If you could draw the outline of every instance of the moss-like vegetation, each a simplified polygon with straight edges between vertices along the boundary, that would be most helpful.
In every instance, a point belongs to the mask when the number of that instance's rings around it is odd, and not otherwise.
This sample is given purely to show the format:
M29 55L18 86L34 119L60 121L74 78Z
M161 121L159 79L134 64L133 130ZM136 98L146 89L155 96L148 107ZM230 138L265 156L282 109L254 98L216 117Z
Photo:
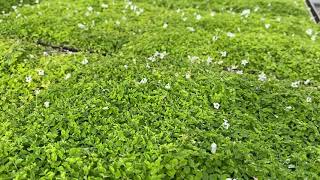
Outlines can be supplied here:
M32 1L0 1L1 9L7 11L0 16L0 162L0 179L85 179L224 179L228 178L245 179L303 179L317 179L320 175L320 133L320 104L320 44L318 39L319 27L311 21L303 2L286 0L228 0L208 1L180 0L176 1L166 0L111 1L95 0L44 0L39 3ZM78 52L68 52L65 47L70 47Z

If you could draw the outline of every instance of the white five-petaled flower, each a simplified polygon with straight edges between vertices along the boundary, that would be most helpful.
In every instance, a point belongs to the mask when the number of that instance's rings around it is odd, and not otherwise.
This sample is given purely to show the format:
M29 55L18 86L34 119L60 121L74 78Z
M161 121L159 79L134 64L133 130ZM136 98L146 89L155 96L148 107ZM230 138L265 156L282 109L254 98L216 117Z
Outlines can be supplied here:
M306 102L311 103L312 101L312 99L309 95L306 99Z
M200 14L196 14L196 20L201 20L202 16Z
M267 78L266 74L262 72L262 74L261 72L258 76L258 79L261 81L266 81L267 79Z
M235 36L235 34L231 32L228 32L227 35L229 38L234 38Z
M291 87L296 88L298 88L300 84L300 81L296 81L291 83Z
M220 108L220 104L218 103L213 103L213 105L215 109L219 109Z
M192 27L187 27L187 31L188 30L191 32L195 32L195 29Z
M212 39L212 41L217 41L219 37L217 36L213 36Z
M212 62L212 58L209 56L207 59L207 64L211 64Z
M247 18L250 14L251 10L250 9L246 9L242 11L241 16L243 16Z
M265 28L268 29L269 29L271 25L269 24L265 24Z
M313 30L311 29L307 29L306 31L307 35L312 36L313 32Z
M191 77L191 73L189 72L187 72L185 76L186 79L190 79Z
M138 83L142 84L146 84L148 82L147 78L144 78Z
M66 80L70 78L71 77L71 73L67 73L64 79Z
M171 90L171 86L169 82L168 84L165 85L165 89L169 90L170 88Z
M217 144L216 143L212 143L211 146L211 153L214 154L216 153L217 149Z
M225 51L224 51L220 52L220 53L222 57L226 57L227 56L227 52Z
M25 79L26 82L29 83L32 81L32 77L31 76L27 76Z
M191 63L195 63L199 58L200 57L194 56L189 56L188 54L188 59L189 59Z
M78 26L80 29L86 29L86 25L85 25L81 23L79 23Z
M163 27L165 30L168 26L168 24L166 23L165 24L164 22Z
M224 123L222 124L223 126L223 128L228 129L230 126L229 122L227 121L229 120L224 119Z
M44 70L38 70L38 75L43 76L44 76Z
M249 63L248 60L242 60L241 63L241 65L245 66Z
M105 9L109 7L108 4L103 4L105 3L101 4L101 7Z
M50 106L50 102L49 101L45 101L47 102L44 102L44 107L48 108Z
M35 89L34 93L36 94L34 95L39 95L41 90L39 89Z
M84 65L88 64L89 62L87 58L83 59L83 61L81 63Z

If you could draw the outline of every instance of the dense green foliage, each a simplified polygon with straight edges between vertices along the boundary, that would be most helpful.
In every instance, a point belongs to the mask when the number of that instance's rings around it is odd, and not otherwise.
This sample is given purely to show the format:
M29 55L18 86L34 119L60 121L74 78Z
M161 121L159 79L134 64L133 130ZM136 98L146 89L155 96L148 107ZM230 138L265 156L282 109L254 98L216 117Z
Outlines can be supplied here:
M25 0L26 6L13 1L0 0L0 7L7 12L0 16L0 179L62 179L107 178L118 179L224 179L228 178L247 179L297 179L301 178L316 179L320 177L320 43L318 39L319 27L310 20L309 15L302 1L280 0L196 0L138 0L134 1L94 0L43 0L39 3ZM40 45L39 41L56 46L76 48L78 53L65 52L56 48ZM212 143L217 145L216 153L212 149Z

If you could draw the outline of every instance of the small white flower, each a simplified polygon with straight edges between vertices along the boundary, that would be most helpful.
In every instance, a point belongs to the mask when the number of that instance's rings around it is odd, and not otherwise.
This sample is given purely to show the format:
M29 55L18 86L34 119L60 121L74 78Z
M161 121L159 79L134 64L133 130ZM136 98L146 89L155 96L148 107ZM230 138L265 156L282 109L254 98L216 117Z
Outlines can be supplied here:
M248 17L250 15L251 11L250 9L246 9L242 11L241 16Z
M243 71L242 70L238 70L237 69L236 74L242 75L243 73Z
M265 24L265 28L268 29L269 29L271 25L269 24Z
M189 59L191 63L195 63L199 58L200 57L194 56L188 56L188 60Z
M211 64L212 62L212 58L209 56L207 59L207 64Z
M110 108L107 106L102 108L104 110L108 110Z
M165 30L168 26L168 24L166 23L165 24L164 22L163 27Z
M257 12L260 8L261 7L257 6L254 8L254 12Z
M120 25L120 21L117 20L115 23L118 27Z
M148 69L150 69L150 66L148 62L146 65L147 70Z
M128 69L128 65L124 65L124 68L127 69Z
M217 41L219 37L217 36L213 36L212 39L212 41Z
M196 20L201 20L202 16L199 14L196 15Z
M227 119L226 121L224 118L223 128L227 129L231 126L230 125Z
M187 27L187 31L188 30L191 32L195 32L195 29L192 27Z
M311 103L312 101L312 99L309 95L306 99L306 102Z
M88 64L88 62L89 62L87 58L85 58L81 63L84 65Z
M296 81L291 83L291 87L296 88L298 88L300 84L300 81Z
M313 30L311 29L307 29L306 31L307 35L312 36L313 32Z
M165 89L169 90L170 88L171 90L171 85L169 83L165 85Z
M245 66L249 63L248 60L242 60L241 63L241 65Z
M216 12L212 11L210 14L212 17L216 15Z
M231 32L228 32L227 35L229 38L234 38L235 36L235 34Z
M92 10L93 12L93 8L94 7L91 6L87 7L87 10L91 12Z
M44 70L38 70L38 75L43 76L44 76Z
M140 84L146 84L148 82L147 78L143 78L140 82Z
M213 103L213 105L215 109L219 109L220 108L220 104L218 103Z
M109 7L108 4L103 4L105 3L101 4L101 7L105 9Z
M267 79L267 78L266 74L262 72L262 73L258 75L258 79L261 81L266 81Z
M161 52L163 53L159 53L158 57L161 59L163 59L169 54L166 52Z
M49 108L50 104L50 103L51 102L47 101L45 102L44 103L44 107Z
M25 79L26 82L29 83L32 81L32 77L31 76L27 76Z
M223 61L221 60L216 63L219 65L223 64Z
M220 52L220 53L222 57L226 57L227 56L227 52L225 51L224 51Z
M292 164L289 164L288 167L290 169L294 169L296 166Z
M305 86L306 85L310 84L311 80L307 79L308 80L304 81Z
M39 95L41 91L40 89L35 89L34 93L36 94L34 95Z
M186 79L190 79L191 77L191 76L190 72L187 72L185 76Z
M66 74L66 75L64 79L66 80L70 78L71 77L71 73L70 73Z
M79 23L78 26L80 29L86 29L86 25L85 25L81 23Z
M284 109L287 111L291 110L292 108L292 106L288 106Z
M49 53L45 51L46 52L43 52L44 57L45 56L48 56L49 54Z
M211 145L211 153L214 154L216 153L217 149L217 144L213 143Z
M311 39L312 41L316 41L317 36L316 35L312 35Z

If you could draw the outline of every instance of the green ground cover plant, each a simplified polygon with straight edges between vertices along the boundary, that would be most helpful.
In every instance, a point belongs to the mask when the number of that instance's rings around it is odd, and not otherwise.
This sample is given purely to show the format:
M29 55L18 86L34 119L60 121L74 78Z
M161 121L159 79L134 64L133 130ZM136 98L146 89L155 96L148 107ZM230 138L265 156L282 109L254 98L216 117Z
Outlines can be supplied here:
M0 0L0 56L0 179L297 179L318 179L320 175L320 90L320 56L319 27L311 20L303 1L281 0L211 0L137 0L133 1L97 0L76 0L8 1Z

